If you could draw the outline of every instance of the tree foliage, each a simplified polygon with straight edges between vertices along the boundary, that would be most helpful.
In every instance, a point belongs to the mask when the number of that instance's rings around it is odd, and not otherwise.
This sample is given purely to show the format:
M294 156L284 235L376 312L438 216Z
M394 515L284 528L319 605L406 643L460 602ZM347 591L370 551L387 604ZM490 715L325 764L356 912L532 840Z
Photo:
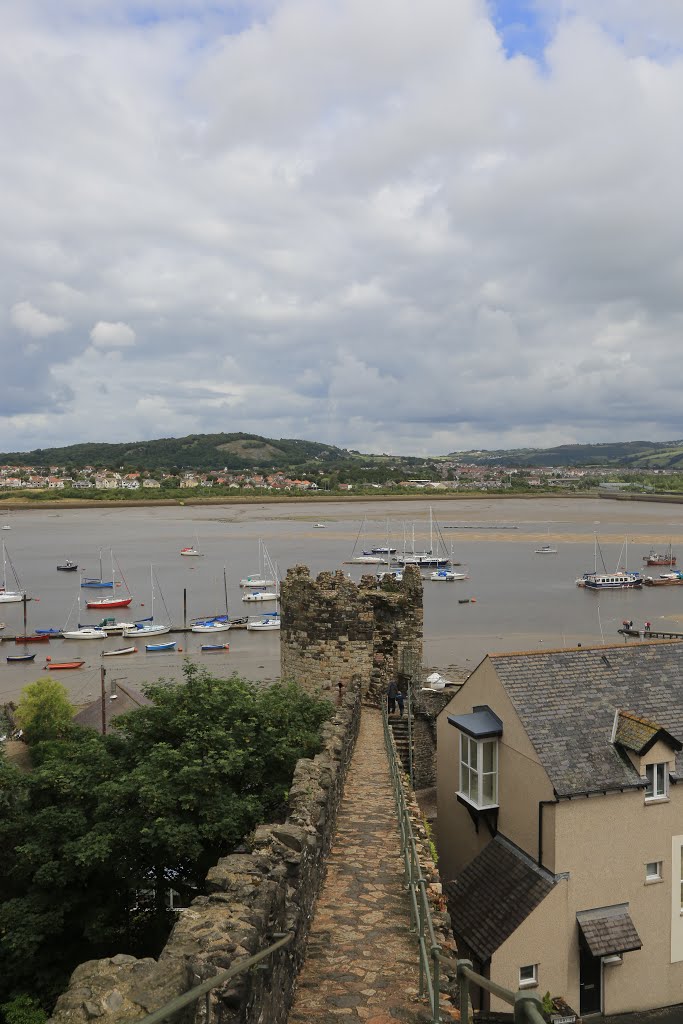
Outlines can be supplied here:
M44 677L26 686L23 690L16 712L16 720L24 731L27 741L31 743L52 739L62 738L68 734L72 727L73 708L69 700L66 688L59 682L48 677Z
M111 734L103 737L92 730L74 728L65 738L47 738L33 747L33 771L24 774L0 757L0 848L3 852L3 870L0 874L0 1000L29 991L48 1003L61 991L72 968L83 960L125 952L140 956L158 954L174 918L167 905L171 888L189 898L201 892L208 867L236 847L257 824L279 812L298 757L313 755L319 748L319 729L332 710L330 703L312 698L293 685L259 688L236 677L219 680L189 665L183 686L154 685L147 689L152 705L121 716Z

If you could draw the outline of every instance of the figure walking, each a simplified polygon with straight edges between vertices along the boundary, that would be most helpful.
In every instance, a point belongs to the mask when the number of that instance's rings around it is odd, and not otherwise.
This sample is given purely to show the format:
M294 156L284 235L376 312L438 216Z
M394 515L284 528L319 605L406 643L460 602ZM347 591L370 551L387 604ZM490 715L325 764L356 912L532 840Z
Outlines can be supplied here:
M396 703L398 707L399 711L400 717L403 717L404 711L404 695L401 690L397 688L396 697Z
M396 681L392 680L389 684L387 689L388 711L389 715L395 713L397 696L399 692Z

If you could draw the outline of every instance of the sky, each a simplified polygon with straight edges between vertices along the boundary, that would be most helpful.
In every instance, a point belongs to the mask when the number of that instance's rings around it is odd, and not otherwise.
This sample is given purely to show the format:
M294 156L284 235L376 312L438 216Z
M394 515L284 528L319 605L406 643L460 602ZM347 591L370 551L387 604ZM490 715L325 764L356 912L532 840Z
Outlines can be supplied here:
M123 441L223 431L315 440L370 452L441 454L456 450L683 437L683 360L679 357L683 315L683 5L664 0L321 0L15 0L0 7L0 452L91 441Z

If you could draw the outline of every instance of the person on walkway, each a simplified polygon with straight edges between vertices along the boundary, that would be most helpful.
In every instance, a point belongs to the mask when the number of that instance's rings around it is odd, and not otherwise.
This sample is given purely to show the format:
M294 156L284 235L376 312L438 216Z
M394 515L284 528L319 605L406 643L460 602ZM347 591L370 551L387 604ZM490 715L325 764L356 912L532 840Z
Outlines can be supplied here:
M396 681L392 680L389 684L387 689L388 711L389 714L394 714L396 709L396 701L399 690Z
M404 711L404 695L402 691L397 688L396 699L396 703L398 707L399 711L400 717L403 717Z

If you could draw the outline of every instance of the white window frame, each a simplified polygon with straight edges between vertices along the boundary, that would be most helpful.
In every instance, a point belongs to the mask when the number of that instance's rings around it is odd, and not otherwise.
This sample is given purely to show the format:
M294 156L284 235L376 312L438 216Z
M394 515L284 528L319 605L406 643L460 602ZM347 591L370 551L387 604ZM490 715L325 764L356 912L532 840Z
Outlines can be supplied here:
M538 986L538 964L532 964L519 967L518 986L520 989L529 988ZM524 976L523 972L531 972L528 976Z
M645 766L645 777L647 781L647 786L645 792L645 803L664 800L668 799L668 795L669 771L667 762L656 762Z
M647 883L658 882L663 880L662 866L663 867L662 861L657 861L653 862L647 862L645 866L645 882ZM650 872L651 867L655 869L654 873Z
M498 808L498 737L493 737L477 740L461 730L460 736L459 771L459 782L458 795L471 805L480 809ZM494 768L490 771L484 771L484 752L487 746L493 751L492 762ZM484 799L484 779L493 779L493 801ZM474 797L472 793L473 787L475 791Z

